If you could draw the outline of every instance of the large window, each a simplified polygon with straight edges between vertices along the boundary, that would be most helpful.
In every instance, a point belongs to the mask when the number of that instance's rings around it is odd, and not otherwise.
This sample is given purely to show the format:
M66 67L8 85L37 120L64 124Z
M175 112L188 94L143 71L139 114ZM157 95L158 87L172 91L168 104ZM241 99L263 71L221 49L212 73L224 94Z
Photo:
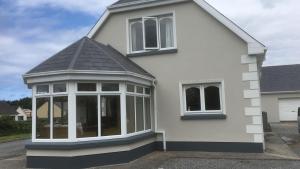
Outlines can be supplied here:
M206 84L200 84L184 85L183 88L184 108L186 113L222 113L222 100L221 93L222 95L221 83L208 83Z
M76 119L76 124L77 138L92 137L97 137L98 135L98 115L97 96L77 96L76 99L76 115L77 115Z
M68 97L66 96L63 96L59 97L53 97L53 138L56 139L67 139L68 137Z
M121 133L121 124L120 101L120 96L102 96L100 100L101 100L101 135L104 136L120 135Z
M143 52L153 50L157 50L170 49L175 48L175 27L173 14L165 14L167 15L162 15L147 17L145 17L134 19L129 20L129 30L130 36L129 34L130 52L132 53L139 52Z
M36 101L36 138L39 139L50 139L50 98L37 98Z
M34 86L33 104L35 107L33 126L34 127L33 138L36 141L48 141L48 140L60 142L75 141L85 141L101 139L110 139L124 137L128 134L133 135L148 132L151 128L151 91L149 87L139 85L114 82L59 82Z
M127 122L127 133L130 133L139 132L151 129L151 115L150 88L146 88L141 86L136 86L129 84L128 83L127 88L126 104Z

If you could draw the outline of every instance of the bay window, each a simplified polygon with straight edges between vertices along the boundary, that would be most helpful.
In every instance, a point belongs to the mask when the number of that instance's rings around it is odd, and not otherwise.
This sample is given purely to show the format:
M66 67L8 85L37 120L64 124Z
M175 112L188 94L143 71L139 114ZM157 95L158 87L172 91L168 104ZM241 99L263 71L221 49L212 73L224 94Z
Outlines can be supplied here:
M72 141L84 141L102 139L107 139L125 137L129 134L133 135L151 131L151 88L140 85L130 84L115 82L66 82L64 83L59 83L36 85L33 97L34 101L35 109L33 121L34 122L33 129L34 129L33 136L34 141L61 141L65 142Z
M193 84L183 85L184 110L185 113L189 114L198 113L202 114L209 113L223 113L222 110L222 83L205 83L201 84Z
M130 133L146 131L151 129L151 115L150 88L146 88L141 86L135 85L127 84L126 104L127 114L127 121L126 119L127 125L127 131L128 135Z
M130 53L143 52L152 51L150 50L154 50L175 49L175 31L174 16L172 13L170 14L159 15L155 16L143 17L129 20L129 41Z

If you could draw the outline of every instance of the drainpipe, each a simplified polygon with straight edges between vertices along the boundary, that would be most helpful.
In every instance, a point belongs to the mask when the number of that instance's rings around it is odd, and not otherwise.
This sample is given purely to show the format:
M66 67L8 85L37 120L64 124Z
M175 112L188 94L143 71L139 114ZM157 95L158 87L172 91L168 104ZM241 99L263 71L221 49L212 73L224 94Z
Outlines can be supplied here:
M166 135L164 130L158 130L158 123L157 125L158 121L157 123L158 118L157 120L158 116L157 118L158 113L157 108L157 91L156 80L152 80L154 81L152 82L153 84L154 90L153 94L154 92L154 115L155 129L155 133L160 134L162 135L163 143L163 149L166 153Z

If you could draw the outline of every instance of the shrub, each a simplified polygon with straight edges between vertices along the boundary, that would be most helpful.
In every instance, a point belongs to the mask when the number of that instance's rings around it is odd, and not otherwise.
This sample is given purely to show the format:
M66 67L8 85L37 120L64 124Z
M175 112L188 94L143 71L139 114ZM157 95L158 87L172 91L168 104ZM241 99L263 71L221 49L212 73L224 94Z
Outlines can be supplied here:
M26 133L30 133L31 131L31 121L22 121L18 122L14 121L14 119L8 116L4 116L0 117L0 136L4 136L14 134Z

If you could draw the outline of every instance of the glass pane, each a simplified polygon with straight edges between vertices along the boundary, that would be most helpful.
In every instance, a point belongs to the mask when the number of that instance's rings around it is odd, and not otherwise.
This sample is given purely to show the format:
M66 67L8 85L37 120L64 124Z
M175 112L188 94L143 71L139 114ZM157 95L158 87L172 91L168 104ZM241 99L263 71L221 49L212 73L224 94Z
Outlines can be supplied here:
M50 139L50 98L37 98L36 101L36 138L39 139Z
M137 93L143 94L143 87L137 86Z
M145 88L145 94L150 95L150 88Z
M37 87L36 91L37 89L36 93L39 94L45 94L49 93L49 85L37 85Z
M210 86L205 88L205 104L206 110L221 110L220 97L220 95L219 88L215 86Z
M55 139L59 139L68 138L68 97L66 96L62 97L54 97L53 100L53 138Z
M151 129L151 113L150 102L150 98L145 98L145 115L146 125L146 129Z
M145 41L146 45L145 43L146 48L156 48L158 47L157 40L157 21L154 19L147 19L144 21L145 29Z
M78 91L96 91L96 83L78 83Z
M127 124L127 133L134 133L135 131L135 109L134 96L126 96L126 108Z
M143 131L144 129L144 120L143 105L143 98L141 97L136 97L136 119L137 127L137 131Z
M101 96L101 134L102 136L119 135L121 134L121 126L120 107L120 96Z
M198 88L192 87L194 88L190 88L186 90L186 107L187 111L200 111L201 109L200 93L200 89Z
M134 92L134 87L136 86L128 84L127 87L127 92Z
M77 96L76 99L76 105L77 109L76 112L77 122L76 124L77 138L90 137L97 137L98 135L98 115L97 96Z
M66 84L62 83L63 84L54 84L53 87L53 92L55 93L66 92Z
M131 28L131 41L132 51L139 51L143 50L143 29L142 22L140 21L138 22L132 23Z
M119 84L117 83L103 83L102 86L102 91L119 91Z
M173 26L173 22L172 18L165 18L160 20L160 32L161 48L167 48L174 47L174 43Z

